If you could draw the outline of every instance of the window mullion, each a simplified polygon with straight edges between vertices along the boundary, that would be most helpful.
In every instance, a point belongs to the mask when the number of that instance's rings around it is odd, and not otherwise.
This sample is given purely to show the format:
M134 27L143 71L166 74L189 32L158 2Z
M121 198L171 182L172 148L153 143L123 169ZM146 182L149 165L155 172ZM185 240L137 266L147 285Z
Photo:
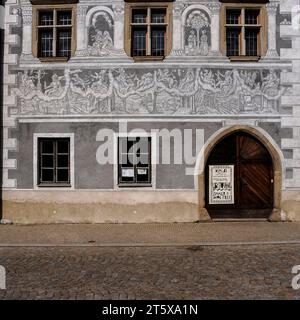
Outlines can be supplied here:
M58 10L54 9L54 18L53 35L53 57L56 57L57 55L57 27L56 29L57 23L57 11Z
M58 141L56 140L53 142L54 146L53 148L54 152L54 183L57 183L57 147Z
M246 46L245 29L245 8L242 8L241 13L241 18L242 22L241 20L242 25L241 36L242 37L241 42L241 55L244 56L246 55Z
M147 49L146 53L147 55L151 55L151 9L149 6L147 9Z

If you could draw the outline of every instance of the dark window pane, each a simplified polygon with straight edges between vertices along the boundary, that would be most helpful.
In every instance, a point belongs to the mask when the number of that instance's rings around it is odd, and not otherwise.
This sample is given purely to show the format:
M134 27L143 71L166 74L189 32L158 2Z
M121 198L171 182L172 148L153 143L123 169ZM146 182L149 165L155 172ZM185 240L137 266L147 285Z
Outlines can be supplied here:
M58 54L56 54L60 57L70 57L71 55L71 30L59 30L57 34L58 46Z
M241 10L235 9L227 9L226 12L226 24L239 24L240 22L240 20Z
M44 153L54 153L54 144L52 140L42 140L41 143L42 149L41 147L41 152Z
M226 36L227 54L229 56L238 56L239 54L239 40L240 30L238 29L227 29Z
M151 12L151 22L154 23L165 23L166 10L164 9L152 9Z
M72 23L72 12L70 11L58 11L57 14L57 24L60 25L71 25Z
M130 166L138 164L136 162L136 157L134 153L129 153L128 156L128 165Z
M42 155L41 160L41 167L43 168L47 167L48 168L54 168L54 156L52 155Z
M53 31L51 30L40 30L39 33L39 56L42 57L52 57L53 55Z
M145 137L141 138L138 144L138 148L141 153L148 153L149 151L149 139L151 138L143 138Z
M40 11L39 14L39 25L43 26L47 26L52 25L54 24L53 17L53 11Z
M57 140L57 153L69 153L69 140Z
M69 166L69 156L67 155L57 155L57 167L63 167L68 168Z
M150 182L149 172L150 172L148 168L137 168L136 177L137 175L137 182Z
M146 29L134 29L133 32L133 39L132 52L133 56L145 56L146 54L146 36L147 32Z
M149 163L149 155L148 153L146 154L140 154L138 157L139 162L138 163L139 167L141 165L148 165Z
M146 23L147 19L147 10L146 10L137 9L132 11L132 23Z
M67 169L57 169L57 182L69 182L69 170Z
M151 55L156 56L164 56L165 37L165 31L164 29L152 28L151 39Z
M258 10L254 10L246 9L245 12L245 23L248 24L258 24L258 19L260 11Z
M257 48L258 40L257 42L258 36L258 31L249 29L250 30L246 30L245 34L246 46L246 55L251 56L257 56Z
M41 182L54 182L54 169L42 169L41 174Z

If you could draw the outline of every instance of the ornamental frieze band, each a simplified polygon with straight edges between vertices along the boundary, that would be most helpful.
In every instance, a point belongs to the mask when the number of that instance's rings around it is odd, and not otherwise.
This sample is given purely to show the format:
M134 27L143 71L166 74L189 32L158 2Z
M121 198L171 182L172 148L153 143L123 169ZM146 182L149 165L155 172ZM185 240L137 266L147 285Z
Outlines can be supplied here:
M249 71L236 69L224 70L218 70L211 68L195 68L151 69L146 71L119 68L121 69L75 70L67 69L55 72L38 70L19 72L18 77L18 87L11 90L18 96L18 106L13 112L20 115L71 114L85 115L90 114L167 114L171 115L204 114L220 115L246 113L270 114L279 113L278 101L287 88L280 86L280 70L253 70Z

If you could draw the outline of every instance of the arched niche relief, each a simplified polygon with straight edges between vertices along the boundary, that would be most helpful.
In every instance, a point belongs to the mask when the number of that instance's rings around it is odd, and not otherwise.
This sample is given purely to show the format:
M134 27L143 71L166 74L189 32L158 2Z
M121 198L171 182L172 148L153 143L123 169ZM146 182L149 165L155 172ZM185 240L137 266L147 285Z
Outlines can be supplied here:
M85 27L86 31L85 42L85 55L90 56L106 56L114 52L114 15L113 11L109 8L104 6L97 6L88 11L86 18L86 23Z
M210 54L211 48L211 21L210 12L208 8L202 5L192 5L187 8L183 13L182 18L182 47L186 55L191 56L206 56Z

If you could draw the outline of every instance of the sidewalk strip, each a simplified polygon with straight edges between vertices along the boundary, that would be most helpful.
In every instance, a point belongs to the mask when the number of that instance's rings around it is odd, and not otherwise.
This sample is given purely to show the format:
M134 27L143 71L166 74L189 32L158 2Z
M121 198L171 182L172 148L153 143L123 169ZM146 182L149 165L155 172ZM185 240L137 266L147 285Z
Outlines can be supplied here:
M300 240L288 240L286 241L264 241L242 242L204 242L170 243L109 243L23 243L25 244L17 243L0 243L0 248L15 247L179 247L202 246L236 246L267 245L283 245L287 244L296 245L300 244Z

